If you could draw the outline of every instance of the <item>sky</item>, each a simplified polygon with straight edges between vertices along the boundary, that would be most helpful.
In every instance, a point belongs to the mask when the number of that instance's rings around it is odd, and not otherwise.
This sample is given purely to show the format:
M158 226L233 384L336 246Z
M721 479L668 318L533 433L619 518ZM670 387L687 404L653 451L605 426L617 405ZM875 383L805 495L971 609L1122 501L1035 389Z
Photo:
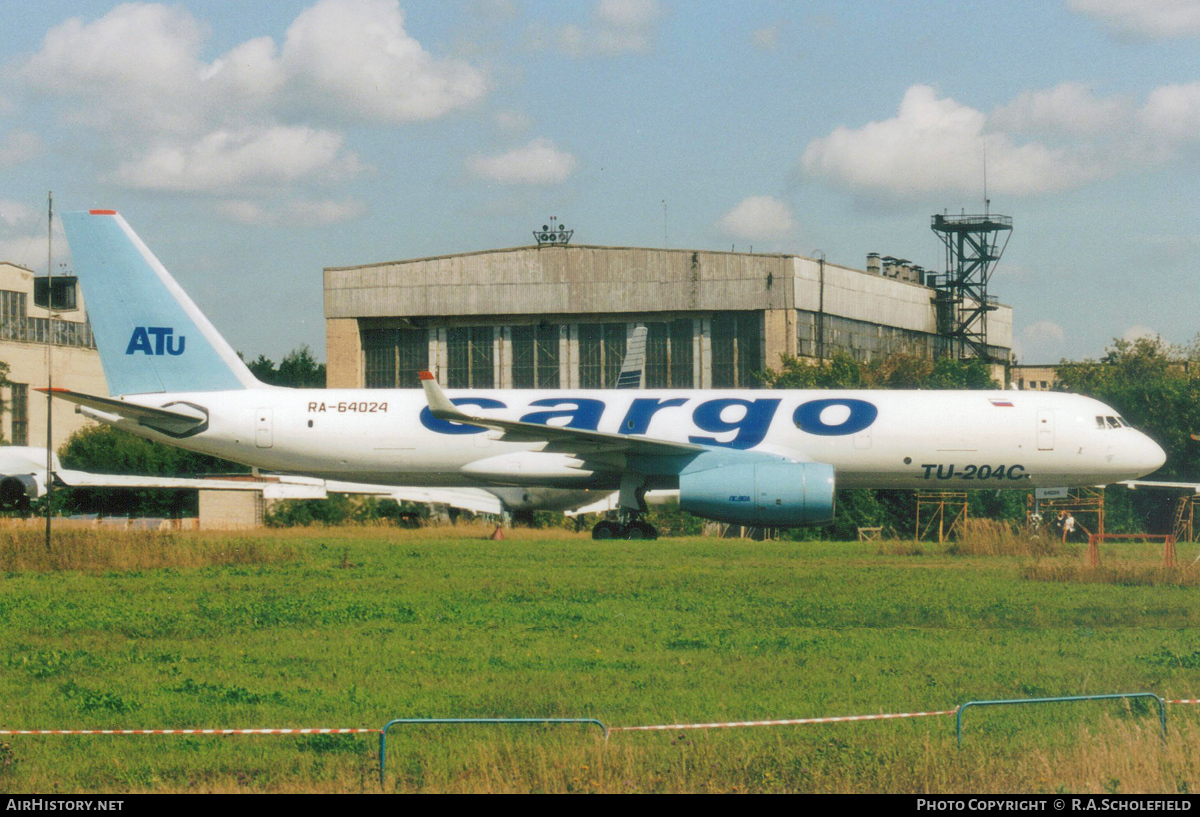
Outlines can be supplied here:
M982 213L986 190L991 212L1013 216L1014 231L989 291L1014 309L1014 348L1022 364L1100 357L1115 338L1155 337L1185 345L1200 333L1193 255L1200 254L1200 0L1059 0L970 3L611 0L317 0L256 3L192 0L169 4L44 0L0 6L0 260L46 270L46 193L53 190L56 212L100 207L118 209L234 346L248 357L280 357L306 343L323 359L322 268L525 245L552 215L574 232L575 243L796 253L862 269L868 252L904 257L929 269L944 269L944 249L929 225L932 213ZM55 268L70 269L67 248L56 225Z

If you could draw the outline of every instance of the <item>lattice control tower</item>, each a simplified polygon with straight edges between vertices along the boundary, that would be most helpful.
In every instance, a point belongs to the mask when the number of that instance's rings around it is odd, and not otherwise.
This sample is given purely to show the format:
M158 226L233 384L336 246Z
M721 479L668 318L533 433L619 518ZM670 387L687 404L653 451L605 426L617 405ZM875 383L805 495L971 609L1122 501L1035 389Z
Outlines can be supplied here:
M982 215L933 215L931 227L946 247L946 272L937 278L935 284L938 331L946 340L942 353L957 358L981 358L989 362L1006 363L1007 359L1003 352L988 345L987 315L996 308L997 299L987 293L988 283L995 266L1002 256L1012 232L1012 217L986 213Z

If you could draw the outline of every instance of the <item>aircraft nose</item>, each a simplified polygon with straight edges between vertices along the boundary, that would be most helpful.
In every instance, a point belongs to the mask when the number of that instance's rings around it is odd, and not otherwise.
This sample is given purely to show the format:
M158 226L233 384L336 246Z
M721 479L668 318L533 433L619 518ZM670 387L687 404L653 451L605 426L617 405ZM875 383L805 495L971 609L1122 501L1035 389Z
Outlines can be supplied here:
M1153 440L1141 433L1134 456L1136 465L1142 476L1146 475L1158 470L1165 464L1166 456L1164 449Z

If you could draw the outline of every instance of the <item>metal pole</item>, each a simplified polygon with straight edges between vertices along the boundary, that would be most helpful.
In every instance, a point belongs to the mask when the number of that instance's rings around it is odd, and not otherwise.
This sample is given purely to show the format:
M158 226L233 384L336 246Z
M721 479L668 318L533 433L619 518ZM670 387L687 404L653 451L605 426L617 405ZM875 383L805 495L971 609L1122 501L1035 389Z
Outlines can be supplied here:
M48 241L47 288L48 292L47 303L47 345L46 350L47 384L46 451L46 511L45 544L47 552L51 552L51 539L52 511L51 494L53 486L52 409L53 402L52 391L53 305L53 295L52 278L53 274L52 255L52 225L53 215L52 190L48 194Z
M819 257L819 300L817 322L817 345L818 359L823 362L825 358L824 335L825 312L824 305L825 275L825 255L823 251Z

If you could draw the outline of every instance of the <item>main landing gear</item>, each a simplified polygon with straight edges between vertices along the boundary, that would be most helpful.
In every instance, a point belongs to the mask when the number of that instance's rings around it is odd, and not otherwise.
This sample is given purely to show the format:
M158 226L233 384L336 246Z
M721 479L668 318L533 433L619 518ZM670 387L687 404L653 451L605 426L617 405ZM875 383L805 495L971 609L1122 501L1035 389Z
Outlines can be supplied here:
M619 503L620 508L618 518L601 520L593 528L591 537L595 540L623 539L632 540L654 540L658 538L658 530L643 519L647 509L645 502L645 476L629 473L622 478Z
M658 531L654 526L641 519L632 519L626 522L605 519L599 522L592 528L592 539L597 540L622 539L633 540L654 540L658 538Z

